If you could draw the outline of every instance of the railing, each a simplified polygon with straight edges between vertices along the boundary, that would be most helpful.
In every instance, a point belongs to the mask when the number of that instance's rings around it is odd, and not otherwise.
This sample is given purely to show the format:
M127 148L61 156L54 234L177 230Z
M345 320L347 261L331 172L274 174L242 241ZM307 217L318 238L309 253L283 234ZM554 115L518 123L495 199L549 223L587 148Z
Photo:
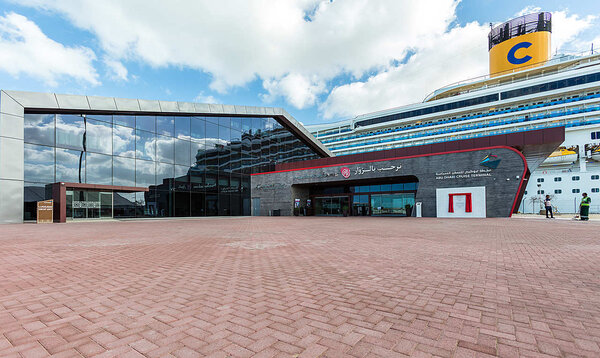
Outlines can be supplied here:
M338 142L348 140L374 136L378 135L404 131L432 126L442 125L457 122L465 121L473 119L488 117L506 113L519 112L527 110L576 102L596 98L600 98L600 94L593 94L595 95L582 96L574 98L555 101L522 107L513 108L506 110L490 112L481 114L447 120L441 122L417 124L401 128L384 130L369 134L362 134L351 136L344 138L337 138L329 140L322 140L323 144Z
M406 140L458 132L463 132L473 130L491 128L498 126L529 122L544 119L562 117L570 115L590 112L595 111L600 111L600 105L560 111L554 111L549 113L530 116L520 117L502 121L499 120L467 126L450 128L443 130L432 132L423 132L405 136L379 140L370 142L351 144L330 149L333 151L339 151L345 149L373 145L397 142L402 140ZM600 118L589 120L584 119L580 119L568 121L555 121L536 124L526 127L503 128L495 131L485 131L483 135L475 133L447 138L440 138L432 139L432 142L444 142L448 139L455 140L472 138L487 135L516 132L541 128L560 126L573 127L591 124L600 123Z

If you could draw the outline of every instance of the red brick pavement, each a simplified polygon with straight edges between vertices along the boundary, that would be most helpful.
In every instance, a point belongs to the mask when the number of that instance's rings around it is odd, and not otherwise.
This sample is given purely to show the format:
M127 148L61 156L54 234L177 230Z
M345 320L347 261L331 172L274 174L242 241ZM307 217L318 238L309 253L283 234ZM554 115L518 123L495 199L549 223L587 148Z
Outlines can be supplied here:
M0 357L112 357L393 357L397 356L438 357L600 357L600 224L593 222L551 221L519 219L455 220L386 218L211 218L183 220L0 226Z

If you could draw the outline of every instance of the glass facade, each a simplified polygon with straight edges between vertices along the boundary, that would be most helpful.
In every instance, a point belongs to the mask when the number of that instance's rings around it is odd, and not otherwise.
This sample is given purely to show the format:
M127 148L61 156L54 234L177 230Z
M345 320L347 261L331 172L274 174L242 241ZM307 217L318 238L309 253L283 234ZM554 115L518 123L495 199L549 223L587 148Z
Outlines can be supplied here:
M25 220L35 220L35 202L52 198L48 183L67 182L149 188L146 192L113 192L109 199L107 192L72 189L68 191L68 212L74 217L100 218L109 217L158 217L224 215L250 215L250 174L274 170L275 164L318 158L318 155L273 118L265 117L222 117L187 116L25 113Z
M403 177L391 182L383 182L379 184L336 186L318 186L310 188L310 202L300 203L302 213L305 206L307 215L328 216L339 216L343 215L358 216L411 216L415 202L415 198L418 187L418 183L416 177Z

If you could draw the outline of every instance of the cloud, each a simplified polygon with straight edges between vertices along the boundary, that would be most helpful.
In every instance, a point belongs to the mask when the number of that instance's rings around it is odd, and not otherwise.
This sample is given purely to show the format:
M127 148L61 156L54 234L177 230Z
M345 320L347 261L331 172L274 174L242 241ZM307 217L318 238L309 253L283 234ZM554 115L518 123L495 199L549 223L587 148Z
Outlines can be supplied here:
M220 102L213 96L211 95L205 95L203 91L201 91L194 99L195 102L202 103L215 104Z
M128 71L126 67L120 61L113 59L109 58L105 58L104 63L107 69L108 76L113 80L128 81Z
M86 47L67 47L47 37L35 23L21 15L12 12L0 17L0 70L7 72L13 76L27 75L35 78L39 78L49 86L57 86L58 80L67 77L93 85L99 85L98 75L92 64L96 57L93 51Z
M309 79L305 76L294 73L287 75L280 79L263 80L263 86L268 92L268 94L263 94L262 99L269 104L279 97L284 97L286 101L298 109L302 109L314 105L319 95L326 92L325 82L316 75Z
M356 115L422 101L426 95L439 88L452 83L486 74L488 64L487 43L480 40L485 37L489 30L488 26L471 23L463 27L455 27L450 31L416 48L414 53L406 63L389 67L377 74L370 77L365 81L358 81L335 87L320 108L325 118Z
M405 57L408 49L444 33L455 17L456 0L434 0L422 1L400 0L348 0L342 1L316 0L275 1L267 0L229 0L225 6L222 2L206 0L181 3L153 2L151 6L144 0L121 1L117 0L23 0L18 3L64 14L76 27L95 33L101 47L111 59L139 61L158 68L172 66L196 69L210 74L213 78L210 89L224 94L233 87L242 86L257 79L262 80L266 91L263 98L271 100L281 96L299 109L313 104L327 82L339 76L348 74L352 78L362 78L365 74L384 69L391 62ZM291 93L298 89L299 94Z
M576 14L571 14L567 11L557 11L552 13L552 48L554 52L563 52L567 53L588 50L591 42L585 42L578 39L581 34L592 26L597 17L592 15L581 17Z

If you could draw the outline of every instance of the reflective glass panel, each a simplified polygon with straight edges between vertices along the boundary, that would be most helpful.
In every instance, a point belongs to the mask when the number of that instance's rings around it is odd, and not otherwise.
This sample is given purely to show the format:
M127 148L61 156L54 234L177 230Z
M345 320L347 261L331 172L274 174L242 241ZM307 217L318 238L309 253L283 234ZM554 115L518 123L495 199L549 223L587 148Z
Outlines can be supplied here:
M117 157L113 157L113 185L122 186L135 186L135 159Z
M155 151L155 134L143 131L136 130L136 158L139 159L151 160L155 160L156 156Z
M205 136L206 136L205 127L205 121L203 118L199 117L191 117L191 136L193 139L200 140L204 140Z
M218 124L225 127L230 128L231 125L230 124L231 122L229 117L218 117Z
M157 133L162 135L173 136L175 132L174 119L172 116L157 116L156 119Z
M154 133L156 130L156 116L144 115L142 116L136 116L136 129L138 129Z
M74 115L70 115L58 114L56 117L56 146L69 149L79 150L83 150L83 142L84 124L83 117Z
M155 185L155 162L151 161L139 160L139 158L136 162L136 166L135 170L136 174L136 187L149 187Z
M135 157L135 130L131 128L115 125L113 128L113 151L114 155L117 155L131 158Z
M112 123L112 115L107 115L93 114L89 114L85 116L88 118L109 123Z
M190 117L181 117L177 116L179 117L174 117L175 119L175 136L181 139L189 139L190 137Z
M114 192L113 197L113 214L115 218L122 217L135 217L136 201L135 192Z
M190 153L191 149L191 144L188 140L175 139L175 163L182 165L191 165Z
M94 153L86 153L86 182L93 184L99 184L112 185L112 156Z
M173 163L175 158L174 159L175 143L176 138L158 135L156 143L156 156L158 161L169 163Z
M128 127L134 128L135 126L135 116L131 115L114 115L113 118L113 123L116 124Z
M203 168L205 164L205 141L203 140L201 141L192 141L191 144L191 157L192 165L197 166L195 167Z
M206 122L206 137L207 143L209 140L215 143L218 138L219 138L219 134L218 125L214 124L215 123Z
M80 151L75 151L66 149L56 148L56 182L66 182L85 183L85 153Z
M86 150L89 152L95 152L105 154L112 154L112 128L111 124L104 122L94 120L90 119L87 119L86 128L87 128L86 139Z
M24 141L28 143L42 144L46 145L53 146L55 142L55 114L35 114L25 113L24 118Z
M55 153L53 147L49 147L30 144L24 144L24 180L32 182L52 183L55 182Z
M172 188L174 180L174 165L172 164L161 163L157 163L156 168L156 182L159 190L169 190Z

